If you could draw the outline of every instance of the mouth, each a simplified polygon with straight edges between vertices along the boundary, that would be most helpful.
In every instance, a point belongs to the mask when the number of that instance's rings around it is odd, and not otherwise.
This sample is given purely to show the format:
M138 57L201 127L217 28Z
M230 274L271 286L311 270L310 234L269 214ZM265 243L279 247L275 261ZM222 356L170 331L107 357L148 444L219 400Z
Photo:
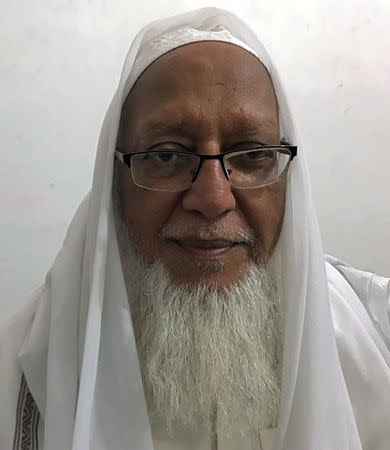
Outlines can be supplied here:
M190 238L188 239L170 239L170 243L171 242L182 250L188 253L194 257L205 259L218 259L222 257L234 249L235 247L244 245L239 242L234 242L222 239L206 240L202 239Z

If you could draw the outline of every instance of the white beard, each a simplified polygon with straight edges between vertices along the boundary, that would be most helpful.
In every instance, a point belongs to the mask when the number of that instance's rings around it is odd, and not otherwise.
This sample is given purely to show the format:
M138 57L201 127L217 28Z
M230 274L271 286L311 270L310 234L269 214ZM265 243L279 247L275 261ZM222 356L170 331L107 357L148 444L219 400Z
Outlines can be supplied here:
M276 426L279 413L281 349L279 304L270 273L264 268L252 264L242 280L226 289L200 283L194 288L173 281L164 266L158 261L151 265L144 264L137 259L128 239L126 228L121 220L117 229L123 269L132 315L133 324L149 415L152 423L162 423L171 431L176 424L210 430L217 425L211 423L210 418L218 414L217 432L229 433L232 428L243 433L252 430L257 431L270 426Z

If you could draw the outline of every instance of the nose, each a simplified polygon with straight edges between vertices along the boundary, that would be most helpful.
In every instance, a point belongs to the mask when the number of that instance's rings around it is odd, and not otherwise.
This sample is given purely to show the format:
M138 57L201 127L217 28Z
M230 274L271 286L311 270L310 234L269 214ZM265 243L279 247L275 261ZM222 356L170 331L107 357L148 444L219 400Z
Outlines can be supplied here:
M217 160L204 160L196 179L188 190L183 194L182 205L185 211L199 213L206 218L211 219L216 218L236 208L236 201L232 191L230 182L225 175L221 163Z

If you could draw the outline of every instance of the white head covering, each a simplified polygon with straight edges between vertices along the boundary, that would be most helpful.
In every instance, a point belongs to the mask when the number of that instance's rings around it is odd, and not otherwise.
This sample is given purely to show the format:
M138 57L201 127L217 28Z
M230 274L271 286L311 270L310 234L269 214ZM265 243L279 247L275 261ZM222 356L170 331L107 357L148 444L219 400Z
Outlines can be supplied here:
M92 189L78 209L68 231L63 245L39 293L38 307L31 330L19 357L27 382L44 421L44 450L51 450L149 450L153 448L126 291L121 266L114 224L111 196L115 147L122 105L136 79L148 65L161 55L179 46L196 41L218 40L239 45L257 56L267 68L273 81L279 105L281 134L291 143L299 145L298 155L292 163L288 177L285 215L282 232L278 245L282 261L282 301L284 313L284 351L280 416L274 450L357 450L361 448L352 410L339 362L329 303L323 251L311 197L307 167L278 75L261 43L247 26L230 13L219 9L207 8L153 23L142 30L134 40L125 62L120 82L107 113L99 140Z

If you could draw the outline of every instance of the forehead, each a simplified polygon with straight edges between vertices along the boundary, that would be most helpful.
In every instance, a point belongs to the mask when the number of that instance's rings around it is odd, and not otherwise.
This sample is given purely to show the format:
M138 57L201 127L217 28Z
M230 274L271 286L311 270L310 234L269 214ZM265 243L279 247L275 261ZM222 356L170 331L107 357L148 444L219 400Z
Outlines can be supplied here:
M230 127L241 124L243 129L251 130L257 124L274 131L278 126L277 102L271 78L262 63L253 55L238 46L222 42L197 42L177 48L163 55L149 66L141 75L133 87L122 108L121 128L123 132L135 135L145 130L160 129L162 125L175 125L184 129L187 125L193 128L195 122L213 119L213 123Z

